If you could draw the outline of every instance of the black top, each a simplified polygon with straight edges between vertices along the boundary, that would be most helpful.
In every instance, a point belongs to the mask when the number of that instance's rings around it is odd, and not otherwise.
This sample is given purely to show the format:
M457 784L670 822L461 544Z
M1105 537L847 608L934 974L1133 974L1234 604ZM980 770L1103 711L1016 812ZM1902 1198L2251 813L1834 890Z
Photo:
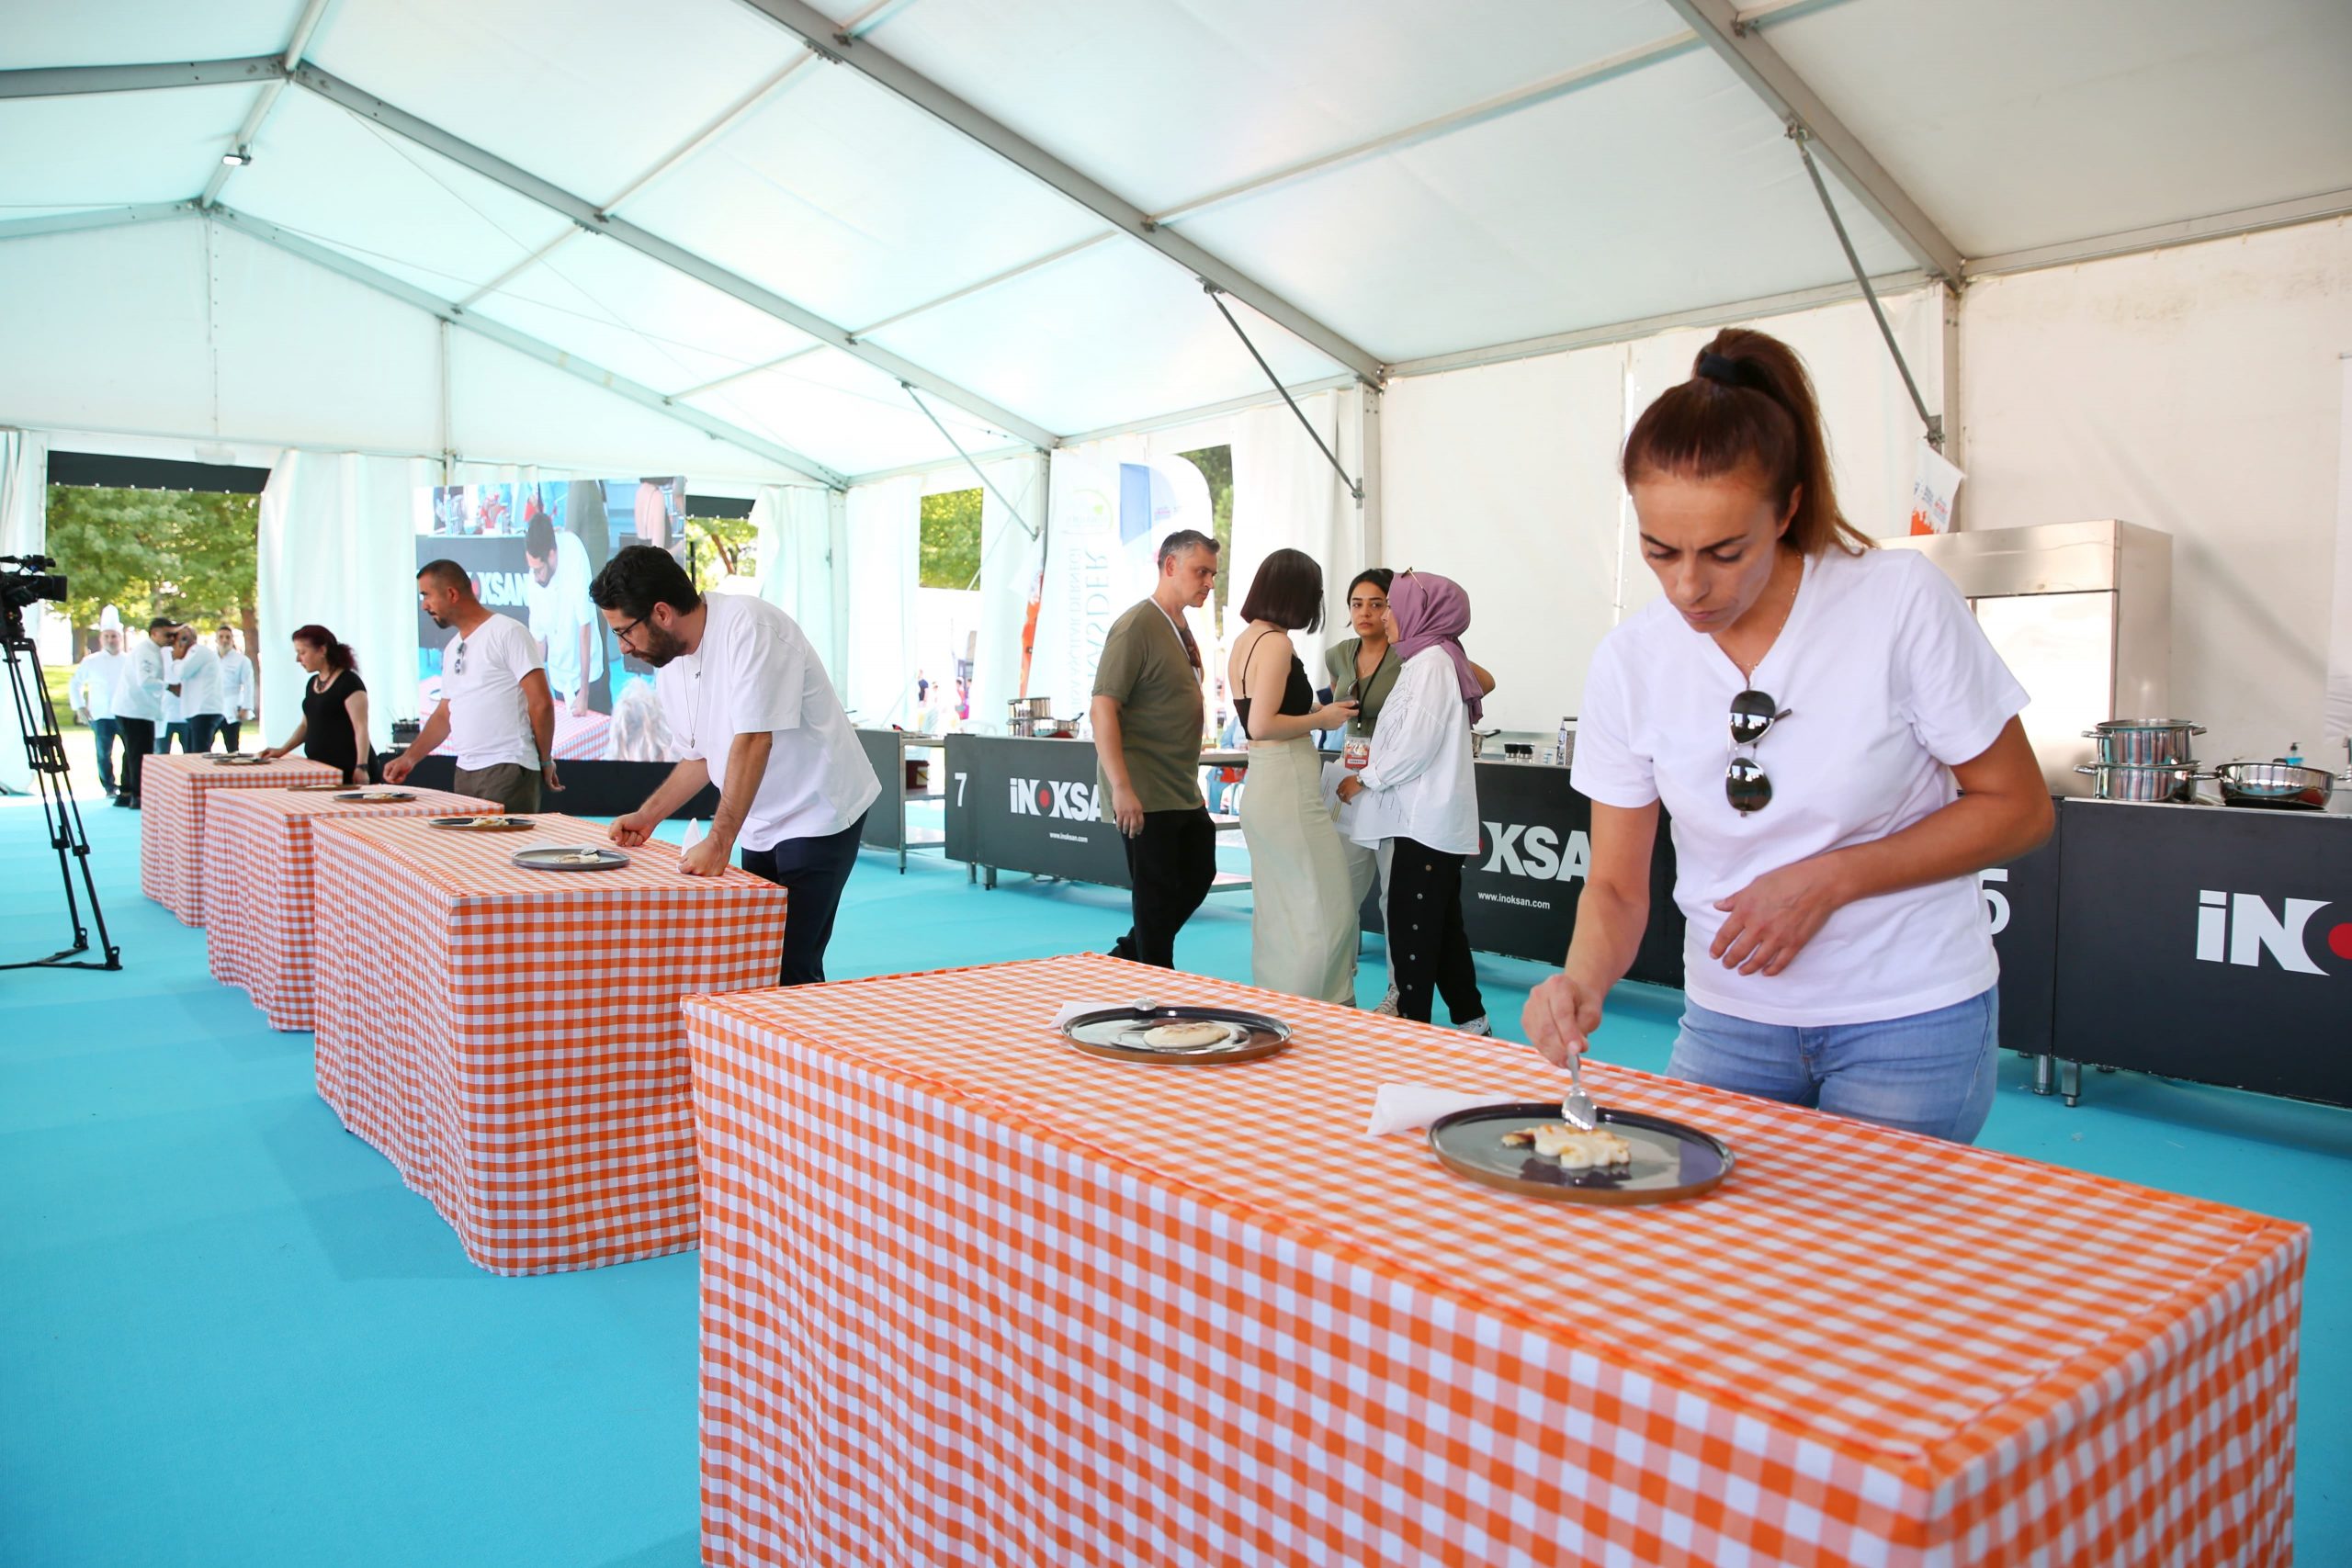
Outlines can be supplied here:
M1277 712L1282 716L1305 716L1314 711L1314 690L1308 680L1302 662L1294 649L1290 661L1290 668L1282 701ZM1244 735L1248 736L1250 702L1249 696L1237 696L1236 707Z
M346 670L335 675L324 693L319 690L314 678L305 682L302 707L306 731L303 751L310 760L344 770L346 784L360 762L358 749L346 703L351 695L367 688L356 671Z

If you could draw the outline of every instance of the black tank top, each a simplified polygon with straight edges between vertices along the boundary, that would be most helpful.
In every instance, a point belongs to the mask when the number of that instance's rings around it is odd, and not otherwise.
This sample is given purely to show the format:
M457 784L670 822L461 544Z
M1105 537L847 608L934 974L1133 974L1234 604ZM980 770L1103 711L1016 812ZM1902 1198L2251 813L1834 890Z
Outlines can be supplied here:
M1314 711L1314 692L1301 661L1294 649L1282 702L1277 711L1280 716L1304 716ZM1248 733L1251 698L1245 696L1236 696L1236 707L1245 737ZM1248 658L1245 654L1243 663L1246 668ZM1261 630L1259 637L1270 635Z

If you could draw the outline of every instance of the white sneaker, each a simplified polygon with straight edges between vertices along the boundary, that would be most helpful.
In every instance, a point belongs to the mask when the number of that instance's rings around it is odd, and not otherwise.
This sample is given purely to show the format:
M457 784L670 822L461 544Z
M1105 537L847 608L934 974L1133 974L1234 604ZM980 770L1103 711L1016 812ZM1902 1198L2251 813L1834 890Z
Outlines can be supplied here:
M1455 1027L1455 1032L1475 1037L1492 1037L1493 1032L1487 1015L1481 1015L1476 1018Z
M1396 986L1392 982L1388 987L1385 995L1372 1010L1377 1015L1394 1017L1400 1016L1399 995Z

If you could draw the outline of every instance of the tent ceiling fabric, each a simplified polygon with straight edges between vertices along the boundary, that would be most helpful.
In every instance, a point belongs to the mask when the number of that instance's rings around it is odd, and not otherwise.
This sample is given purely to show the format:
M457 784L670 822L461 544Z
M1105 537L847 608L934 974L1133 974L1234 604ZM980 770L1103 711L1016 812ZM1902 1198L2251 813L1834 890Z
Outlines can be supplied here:
M836 469L860 473L954 456L890 374L807 335L840 328L997 410L981 417L930 401L972 450L1015 444L991 419L1068 434L1263 392L1264 379L1184 268L857 70L826 62L748 1L334 0L305 53L313 64L691 255L667 265L297 85L283 89L226 203ZM823 14L1276 296L1276 302L1393 364L1846 281L1846 265L1778 119L1663 0L823 0ZM2352 7L2340 0L1753 0L1741 13L1942 231L1971 255L2009 252L2352 187L2352 101L2333 79L2352 53ZM0 167L0 220L197 197L266 88L248 84L0 100L0 138L23 154ZM276 56L294 39L303 0L116 1L28 9L0 34L0 72ZM1237 311L1285 381L1319 381L1342 367L1260 314ZM1904 248L1847 192L1839 208L1871 271L1907 271ZM730 295L715 266L781 299L806 332Z

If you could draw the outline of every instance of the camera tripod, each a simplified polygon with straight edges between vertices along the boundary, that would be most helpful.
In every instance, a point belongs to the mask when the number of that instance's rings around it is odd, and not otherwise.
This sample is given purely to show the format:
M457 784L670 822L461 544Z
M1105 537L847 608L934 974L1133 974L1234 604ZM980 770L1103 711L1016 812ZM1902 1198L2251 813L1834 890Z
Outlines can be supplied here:
M76 802L70 790L63 743L34 642L28 635L20 608L6 605L5 625L0 625L0 645L5 650L17 719L43 810L44 822L58 861L73 936L72 945L45 958L0 964L0 970L45 966L120 970L120 953L108 936L87 861L91 851ZM103 960L89 955L93 948L74 887L75 863Z

